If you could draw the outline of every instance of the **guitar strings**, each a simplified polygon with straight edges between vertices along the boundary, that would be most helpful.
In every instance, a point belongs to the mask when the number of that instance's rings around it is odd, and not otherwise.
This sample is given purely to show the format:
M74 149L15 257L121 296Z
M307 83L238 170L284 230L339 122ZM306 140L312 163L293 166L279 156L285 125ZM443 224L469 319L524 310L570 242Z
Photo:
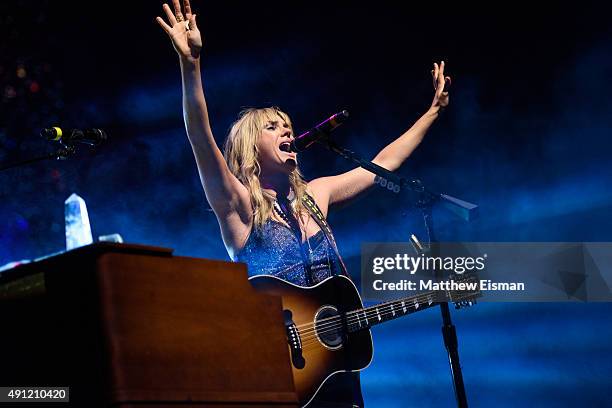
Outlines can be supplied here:
M428 292L409 298L402 298L390 301L371 307L346 313L346 315L353 314L346 319L350 322L347 324L353 324L362 320L362 316L367 320L378 314L376 309L381 310L391 309L392 315L396 308L398 309L398 313L405 308L415 307L415 311L420 306L418 305L426 303L429 305L433 302L434 292ZM313 330L318 330L325 329L326 325L333 324L342 316L336 315L313 322L298 325L294 326L302 333L307 333ZM422 302L425 297L426 302Z
M324 334L330 332L337 330L343 327L345 325L341 322L336 321L334 325L329 326L323 330L315 330L314 333L310 333L304 336L300 336L302 344L302 348L305 348L310 345L315 344L320 342L319 337ZM391 309L385 310L379 313L381 317L381 321L389 315L393 315L398 313ZM353 319L353 322L347 323L347 326L352 325L357 323ZM435 302L426 305L426 307L432 306ZM340 316L336 316L336 320L340 320ZM414 311L418 310L414 307ZM407 312L404 314L408 314ZM374 317L371 318L375 319Z
M404 308L417 310L420 304L427 303L429 306L433 301L430 296L422 296L411 304L406 304L403 306L393 306L396 304L392 303L377 306L375 309L371 310L364 309L363 312L353 311L346 319L346 325L360 324L361 320L369 324L369 320L376 320L378 316L386 316L402 313ZM314 332L321 334L334 330L343 325L342 316L337 315L326 319L326 323L320 324L323 319L314 323L310 323L302 326L308 326L307 328L300 330L301 337L308 338L308 335ZM421 302L424 298L428 302Z
M375 308L386 307L393 304L401 304L403 298L389 301L384 303L381 303L375 307L363 308L359 313L365 312L368 313L375 313ZM424 298L434 297L432 292L427 292L429 293L419 295L409 298L405 298L404 303L407 304L414 303L421 303L420 301ZM294 326L299 329L304 328L308 326L313 326L316 322L311 322ZM334 319L338 317L337 315L327 318L321 319L317 321L317 323L327 321L325 320ZM347 313L357 313L357 311L352 311Z
M431 293L418 295L408 301L404 301L404 305L401 307L401 299L379 304L375 307L364 308L358 311L352 311L345 314L347 315L352 314L347 318L354 320L352 321L362 320L364 315L367 320L368 318L377 314L376 309L380 310L388 308L396 308L400 310L406 307L410 307L426 303L433 302L433 297ZM297 329L305 333L313 329L315 325L319 328L324 328L327 321L336 320L341 316L335 315L330 317L307 323L295 326ZM427 300L427 302L423 302L423 300Z
M390 301L385 304L381 304L365 312L364 308L364 316L369 317L367 320L373 319L378 323L390 315L394 316L402 312L405 316L409 311L403 312L404 307L411 309L411 312L416 311L422 303L425 309L437 303L431 299L431 293L412 298L416 301L411 305L399 306L398 301ZM341 316L333 316L325 319L330 321L322 328L316 327L313 329L304 331L305 335L300 335L301 340L304 347L314 342L319 342L318 336L341 328L345 325L341 320ZM356 315L356 311L353 311L354 317L347 317L347 326L359 324L362 318ZM424 303L418 301L419 298L426 298L428 302ZM376 320L380 315L380 318L377 322ZM379 308L377 313L375 308Z
M334 320L330 322L324 327L317 327L306 332L299 334L303 344L307 343L311 340L316 339L322 335L343 328L344 324L340 316L336 316ZM408 309L405 313L403 310L399 311L389 306L389 307L380 308L379 313L371 313L366 320L373 320L377 322L381 321L389 316L394 316L400 313L404 315L408 314ZM359 324L363 318L356 319L352 317L347 319L346 326L353 326ZM411 306L410 311L416 311L419 307ZM434 302L426 304L426 308L435 303ZM376 319L380 316L379 320Z
M315 330L315 332L302 337L302 349L314 344L321 342L320 337L326 333L335 331L343 327L343 323L338 321L335 327L328 327L327 329L319 331L320 330ZM393 314L393 311L384 311L380 313L381 322L383 318ZM347 326L356 323L355 322L351 323L347 323ZM427 305L429 306L434 303Z
M400 306L400 301L392 301L379 305L372 309L363 309L363 313L355 311L349 312L353 315L346 317L346 326L360 324L361 320L366 321L373 320L377 322L382 320L390 315L396 315L401 313L408 314L408 310L403 312L404 308L416 311L420 304L426 303L427 308L434 303L431 294L427 294L418 296L412 299L408 305L404 300L404 306ZM303 327L307 329L300 331L300 337L304 346L312 340L324 334L338 329L343 327L342 316L337 315L328 318L322 319L314 323L303 324L295 327ZM322 325L318 323L325 321ZM422 302L422 300L427 300L427 302ZM380 320L376 320L380 315Z

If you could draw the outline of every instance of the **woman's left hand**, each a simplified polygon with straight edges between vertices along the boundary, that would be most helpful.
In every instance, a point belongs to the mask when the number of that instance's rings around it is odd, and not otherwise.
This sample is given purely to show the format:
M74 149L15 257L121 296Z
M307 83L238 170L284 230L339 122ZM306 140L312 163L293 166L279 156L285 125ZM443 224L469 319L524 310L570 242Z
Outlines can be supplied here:
M451 80L450 76L444 76L445 63L442 60L440 64L434 63L434 68L431 72L432 74L433 84L435 92L434 97L431 108L445 108L449 103L449 93L447 90L451 84Z

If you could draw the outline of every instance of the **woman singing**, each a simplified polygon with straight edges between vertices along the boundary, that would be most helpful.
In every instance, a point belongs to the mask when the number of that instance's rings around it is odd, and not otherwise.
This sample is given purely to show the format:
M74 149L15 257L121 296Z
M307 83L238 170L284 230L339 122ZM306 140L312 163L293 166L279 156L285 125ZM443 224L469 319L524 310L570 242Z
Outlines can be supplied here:
M184 118L187 135L191 144L206 197L218 220L223 241L231 259L247 263L250 275L271 274L301 286L311 286L335 274L346 273L332 236L325 219L330 208L351 200L374 184L374 175L360 167L342 174L305 181L298 170L298 156L287 148L294 137L292 124L289 116L278 108L248 109L242 112L232 126L222 153L216 144L211 130L201 76L200 59L203 40L188 0L184 0L182 11L179 0L173 0L174 11L166 4L162 5L168 22L157 16L157 22L169 36L179 57L182 80ZM429 128L449 101L448 92L444 91L445 82L450 83L450 78L444 76L444 61L439 64L434 63L432 72L435 91L431 107L412 127L378 153L372 162L392 171L398 169L420 143ZM340 373L328 380L309 407L363 406L358 373Z

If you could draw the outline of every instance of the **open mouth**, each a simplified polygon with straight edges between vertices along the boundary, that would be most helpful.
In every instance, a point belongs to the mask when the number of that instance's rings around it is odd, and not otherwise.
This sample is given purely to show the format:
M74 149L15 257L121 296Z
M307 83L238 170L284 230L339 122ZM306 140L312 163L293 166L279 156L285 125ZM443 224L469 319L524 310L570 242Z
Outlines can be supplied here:
M284 152L289 153L291 153L291 147L289 142L284 142L280 144L279 149Z

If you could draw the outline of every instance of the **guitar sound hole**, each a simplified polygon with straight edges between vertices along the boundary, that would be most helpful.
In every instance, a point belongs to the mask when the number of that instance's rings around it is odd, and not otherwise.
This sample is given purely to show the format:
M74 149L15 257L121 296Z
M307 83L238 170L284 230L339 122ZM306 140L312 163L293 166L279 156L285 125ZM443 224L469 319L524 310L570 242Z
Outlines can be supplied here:
M341 320L337 309L332 306L324 306L315 314L315 329L319 340L326 348L336 349L342 347L343 333L343 329Z

